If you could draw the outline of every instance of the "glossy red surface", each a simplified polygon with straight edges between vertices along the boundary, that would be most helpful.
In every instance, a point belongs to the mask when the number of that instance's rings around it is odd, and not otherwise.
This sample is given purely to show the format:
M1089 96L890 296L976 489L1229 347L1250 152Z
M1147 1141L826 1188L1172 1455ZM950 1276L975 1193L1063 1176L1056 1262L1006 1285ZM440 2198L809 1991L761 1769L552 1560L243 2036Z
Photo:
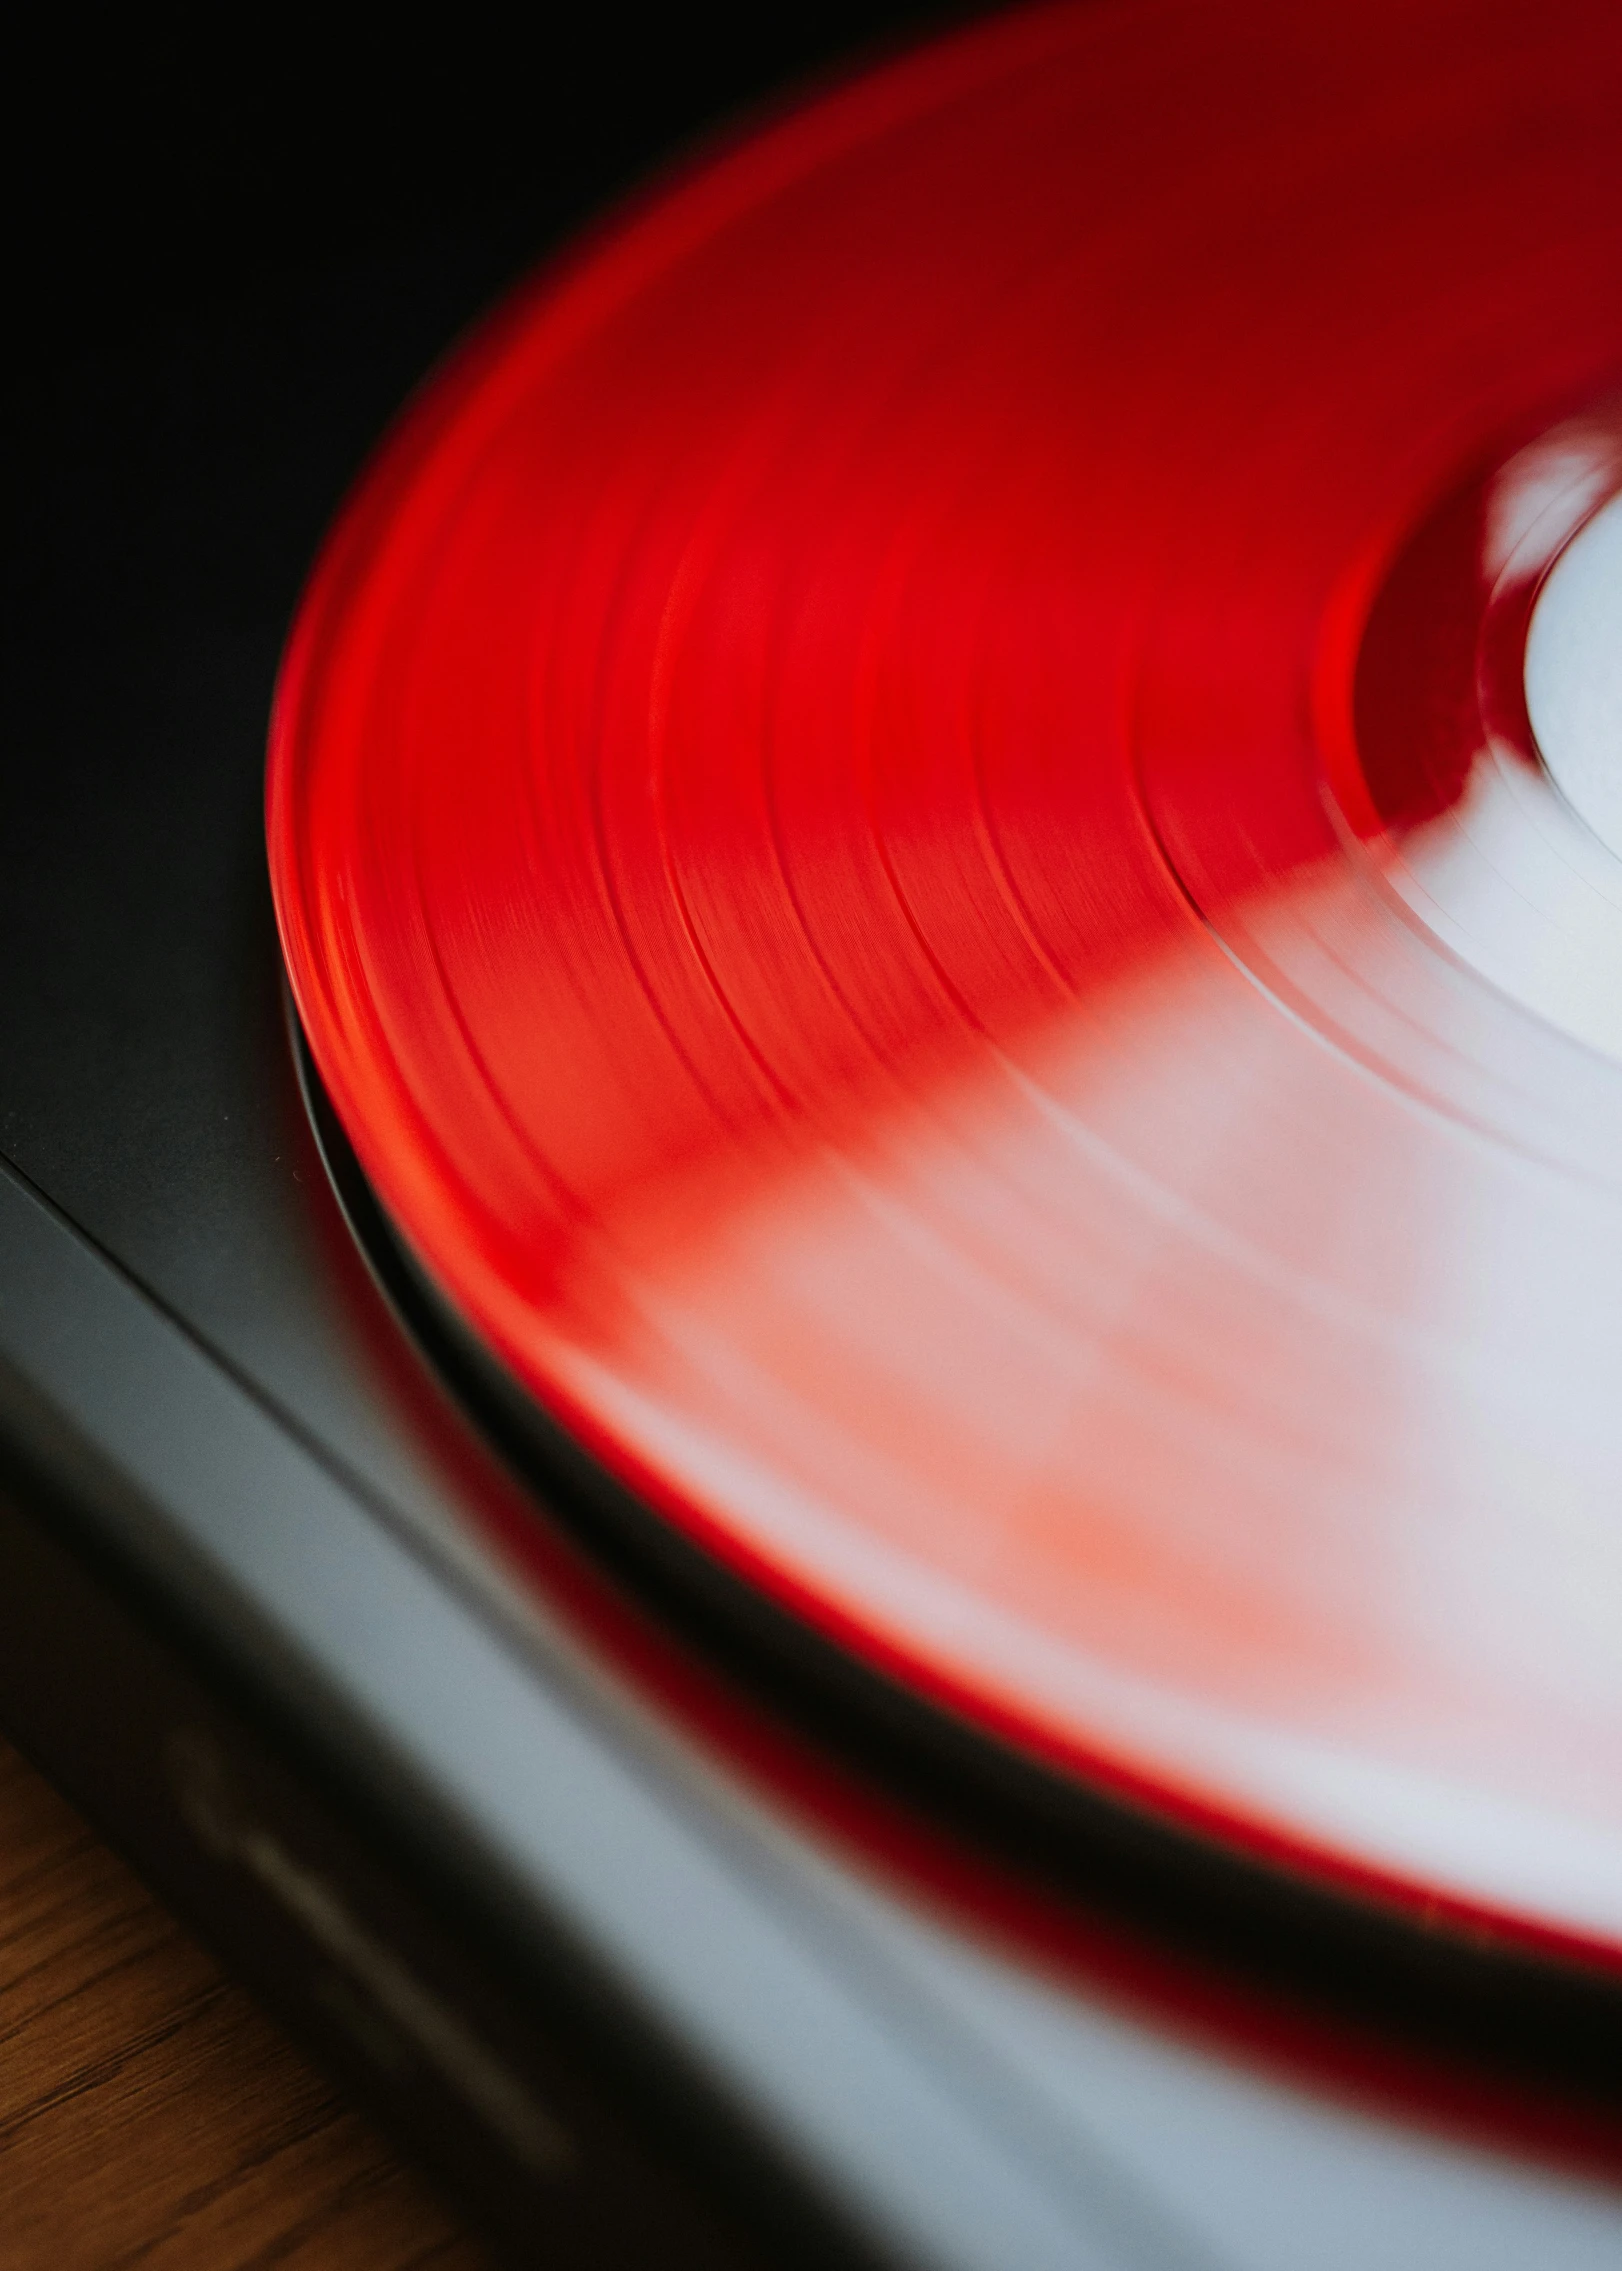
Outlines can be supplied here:
M363 483L314 576L283 671L268 777L272 877L295 996L323 1076L375 1187L436 1280L523 1384L675 1525L882 1668L1010 1742L1293 1864L1611 1958L1622 1955L1622 1049L1608 917L1622 874L1540 770L1518 687L1527 621L1550 560L1616 485L1613 392L1622 376L1622 22L1606 7L1162 5L1006 16L851 87L697 172L516 300L420 399Z

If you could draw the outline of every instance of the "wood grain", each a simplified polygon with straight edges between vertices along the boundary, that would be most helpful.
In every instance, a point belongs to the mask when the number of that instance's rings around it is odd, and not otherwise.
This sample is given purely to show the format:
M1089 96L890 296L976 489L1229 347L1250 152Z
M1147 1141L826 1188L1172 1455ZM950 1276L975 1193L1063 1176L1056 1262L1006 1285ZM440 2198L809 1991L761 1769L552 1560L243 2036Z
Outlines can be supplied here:
M377 2134L338 2100L320 2075L39 1776L0 1741L0 2271L239 2271L275 2265L289 2271L487 2271L485 2258Z

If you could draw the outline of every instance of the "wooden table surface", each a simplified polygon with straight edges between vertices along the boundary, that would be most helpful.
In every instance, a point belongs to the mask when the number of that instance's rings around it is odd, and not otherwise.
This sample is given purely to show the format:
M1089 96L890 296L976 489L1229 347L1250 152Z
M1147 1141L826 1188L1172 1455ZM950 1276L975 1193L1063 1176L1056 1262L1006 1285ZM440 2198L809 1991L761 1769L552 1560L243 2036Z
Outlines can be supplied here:
M338 2100L321 2076L40 1777L0 1741L0 2271L235 2271L274 2265L281 2271L480 2271L487 2260L377 2134Z

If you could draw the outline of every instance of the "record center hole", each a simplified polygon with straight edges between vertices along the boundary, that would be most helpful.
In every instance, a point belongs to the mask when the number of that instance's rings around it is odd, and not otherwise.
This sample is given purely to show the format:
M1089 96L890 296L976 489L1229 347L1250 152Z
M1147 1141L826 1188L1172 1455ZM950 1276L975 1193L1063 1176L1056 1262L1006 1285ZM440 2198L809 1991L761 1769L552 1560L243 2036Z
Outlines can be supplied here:
M1525 685L1528 714L1545 768L1568 804L1614 855L1622 860L1622 498L1619 494L1590 519L1557 559L1533 610L1525 650Z

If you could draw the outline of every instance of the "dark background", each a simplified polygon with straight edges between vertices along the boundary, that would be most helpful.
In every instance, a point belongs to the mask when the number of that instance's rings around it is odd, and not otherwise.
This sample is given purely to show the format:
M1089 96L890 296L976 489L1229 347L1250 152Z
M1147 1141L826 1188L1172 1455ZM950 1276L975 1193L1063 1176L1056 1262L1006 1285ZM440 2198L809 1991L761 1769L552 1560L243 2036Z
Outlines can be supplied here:
M132 10L115 26L57 11L10 35L0 55L0 257L10 345L0 352L0 1149L162 1295L205 1321L239 1317L291 1266L244 1197L276 1103L264 1067L281 1065L275 948L264 881L259 798L266 717L284 630L315 547L358 465L408 390L505 285L650 174L812 85L948 20L943 10L832 0L744 17L673 8L646 17L611 6L531 12L519 40L453 3L439 15L373 23L219 8L205 21Z
M277 275L420 246L427 237L479 244L494 274L517 265L648 169L762 104L911 38L962 11L882 0L786 0L748 14L706 5L639 11L609 1L512 11L497 25L451 0L438 11L362 24L341 9L310 15L229 8L194 17L132 9L110 24L55 11L9 36L0 56L0 155L8 294L78 340L179 308L199 308ZM61 344L34 334L23 360Z

